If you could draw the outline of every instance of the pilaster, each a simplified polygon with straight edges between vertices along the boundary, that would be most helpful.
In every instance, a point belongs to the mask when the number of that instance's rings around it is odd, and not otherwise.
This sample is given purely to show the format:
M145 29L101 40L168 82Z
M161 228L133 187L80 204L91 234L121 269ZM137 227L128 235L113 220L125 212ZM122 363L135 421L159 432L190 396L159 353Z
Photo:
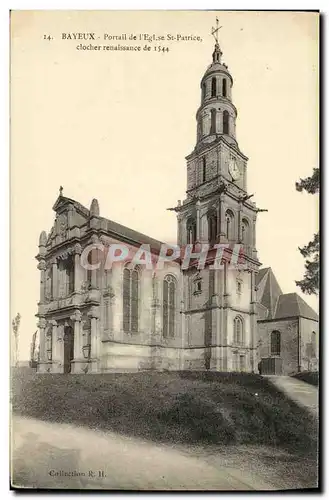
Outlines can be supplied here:
M47 323L45 319L46 318L40 317L37 325L39 329L39 365L42 365L48 362L46 350L46 327ZM44 369L39 369L39 367L38 366L38 371L44 371Z
M45 301L45 280L46 266L45 259L44 261L43 259L39 261L38 266L37 266L40 271L40 302L42 305Z
M79 292L81 289L81 284L83 280L81 269L80 261L80 257L82 252L82 248L80 244L78 243L77 243L74 248L74 289L75 293Z
M100 314L99 307L93 305L88 313L88 317L90 317L91 323L91 342L90 353L91 371L95 373L99 372L99 345L100 341L98 327Z
M52 270L52 295L53 299L59 298L58 297L58 263L56 258L54 258L51 260Z

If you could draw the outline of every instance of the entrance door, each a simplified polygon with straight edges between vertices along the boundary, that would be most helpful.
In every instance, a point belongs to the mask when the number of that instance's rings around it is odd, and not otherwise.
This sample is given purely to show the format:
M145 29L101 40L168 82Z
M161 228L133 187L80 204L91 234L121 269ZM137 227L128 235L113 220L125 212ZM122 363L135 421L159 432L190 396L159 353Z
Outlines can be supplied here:
M73 328L69 326L67 326L64 330L64 373L70 373L71 371L71 363L74 357L74 339Z

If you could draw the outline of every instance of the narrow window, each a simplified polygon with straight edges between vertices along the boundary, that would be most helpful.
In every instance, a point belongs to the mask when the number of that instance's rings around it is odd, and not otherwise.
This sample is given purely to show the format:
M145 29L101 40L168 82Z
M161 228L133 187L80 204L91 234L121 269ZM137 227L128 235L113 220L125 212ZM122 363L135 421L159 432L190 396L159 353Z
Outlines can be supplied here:
M207 157L203 156L202 161L202 182L205 182L206 180L206 158Z
M234 227L233 221L234 223L234 217L231 211L227 211L226 214L226 238L230 241L234 239Z
M224 110L223 115L223 134L229 134L229 112L226 110Z
M130 270L126 268L125 268L123 272L123 329L126 333L130 331L130 311L131 307L130 284Z
M87 281L88 287L91 287L92 281L92 271L91 269L87 269ZM93 264L94 256L94 250L91 250L88 254L87 261L89 265Z
M168 338L173 338L175 335L175 331L176 303L176 280L171 275L167 275L164 279L163 286L163 337Z
M237 316L234 320L234 327L233 340L234 344L238 344L239 345L243 343L243 323L241 317Z
M222 86L223 84L222 89L222 93L223 97L226 97L227 95L227 80L225 79L223 79Z
M247 220L245 219L242 220L241 229L241 239L242 243L248 244L249 242L249 225Z
M216 132L216 111L217 110L213 109L211 111L211 123L210 134L215 134Z
M213 77L211 83L211 95L212 97L216 97L216 79L217 78Z
M138 330L138 315L139 293L139 274L136 268L131 273L131 331L133 332L137 332Z
M189 219L187 222L187 243L190 244L194 244L196 241L196 221L193 219Z
M217 217L216 213L212 212L208 217L208 232L209 240L210 244L214 244L216 242L217 232Z
M123 272L123 328L125 332L138 332L139 301L139 273L138 269L134 268L134 269L125 268Z
M74 292L74 262L72 256L70 256L65 263L66 283L66 295L68 295Z
M281 336L280 332L275 330L276 331L272 331L271 336L271 355L273 355L280 356L281 352Z

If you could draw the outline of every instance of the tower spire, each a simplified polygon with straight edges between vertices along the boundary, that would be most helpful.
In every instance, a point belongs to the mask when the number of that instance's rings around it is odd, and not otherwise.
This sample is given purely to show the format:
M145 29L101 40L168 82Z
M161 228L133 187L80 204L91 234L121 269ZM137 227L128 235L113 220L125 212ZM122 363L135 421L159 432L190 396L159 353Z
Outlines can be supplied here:
M212 27L211 31L211 35L214 37L215 41L215 46L214 51L212 55L213 59L213 63L221 63L221 60L222 52L219 45L218 34L219 36L219 31L222 27L223 26L219 26L219 21L217 15L216 17L216 28Z

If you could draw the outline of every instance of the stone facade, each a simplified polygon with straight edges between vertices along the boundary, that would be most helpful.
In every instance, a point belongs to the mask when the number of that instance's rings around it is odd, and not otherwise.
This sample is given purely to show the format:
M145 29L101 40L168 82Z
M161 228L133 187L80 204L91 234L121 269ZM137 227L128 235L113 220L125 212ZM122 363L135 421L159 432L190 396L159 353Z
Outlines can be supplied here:
M203 245L226 244L228 249L221 269L213 269L214 257L201 270L192 265L183 270L179 258L165 264L163 269L132 264L132 258L142 245L149 245L152 261L157 262L161 242L100 216L99 204L94 198L89 209L72 199L63 196L62 188L53 208L56 214L54 224L49 234L43 231L40 236L37 259L40 272L40 300L38 306L40 337L40 356L38 367L39 373L102 373L112 371L206 369L221 371L256 371L260 359L269 355L268 337L272 327L289 330L289 346L281 352L287 371L296 369L295 349L296 325L303 331L300 363L304 368L310 350L309 325L301 319L271 325L267 322L269 307L258 295L256 286L260 266L256 246L256 221L259 210L247 192L247 157L240 151L236 138L236 109L232 101L233 80L226 65L221 62L222 53L216 43L212 61L201 81L201 103L197 113L197 141L194 149L187 159L187 198L172 209L177 213L178 246L192 245L193 250ZM129 251L129 257L107 268L105 256L118 244L125 244ZM230 265L237 244L243 248L244 269ZM88 270L82 257L86 254L95 268Z

